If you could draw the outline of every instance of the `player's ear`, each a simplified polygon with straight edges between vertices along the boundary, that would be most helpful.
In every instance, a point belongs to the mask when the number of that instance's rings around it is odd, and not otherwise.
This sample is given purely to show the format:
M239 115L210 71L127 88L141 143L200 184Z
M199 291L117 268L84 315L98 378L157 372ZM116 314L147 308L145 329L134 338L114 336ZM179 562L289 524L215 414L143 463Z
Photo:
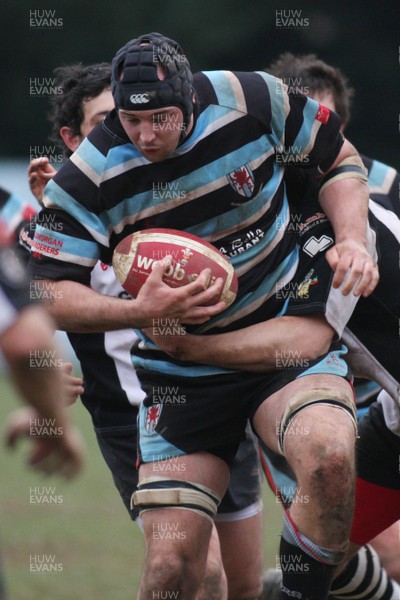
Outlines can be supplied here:
M78 134L78 135L73 133L71 127L63 126L60 130L60 135L64 143L68 148L71 152L75 152L78 147L82 141L82 136Z

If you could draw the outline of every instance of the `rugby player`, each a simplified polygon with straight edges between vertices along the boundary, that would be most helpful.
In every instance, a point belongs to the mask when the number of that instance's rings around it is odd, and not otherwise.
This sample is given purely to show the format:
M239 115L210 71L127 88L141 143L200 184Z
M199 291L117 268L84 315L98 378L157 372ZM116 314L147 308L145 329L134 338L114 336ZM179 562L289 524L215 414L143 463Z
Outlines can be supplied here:
M62 223L63 238L41 226L36 228L32 266L37 277L58 279L57 288L63 291L63 299L52 304L53 312L66 329L78 331L152 326L153 319L168 315L190 325L206 323L202 329L225 331L228 318L235 328L263 320L283 310L267 294L276 284L307 276L300 268L294 238L282 227L282 236L276 235L275 212L279 209L283 224L288 213L282 166L275 161L278 146L302 138L299 161L339 177L325 181L319 198L334 225L337 243L329 253L336 291L351 305L359 294L369 295L378 280L373 260L366 249L367 235L366 212L368 195L364 170L355 149L341 137L335 116L309 99L273 93L278 81L263 74L202 73L195 77L194 86L187 61L177 43L154 33L129 42L114 58L113 95L117 110L95 129L46 188L43 215ZM353 402L342 348L329 349L335 328L341 330L342 323L329 324L321 317L284 317L283 325L303 323L311 343L308 367L268 376L184 366L156 351L150 358L139 347L133 355L147 396L140 411L140 488L133 501L141 507L147 546L147 557L139 597L144 598L173 589L186 598L194 598L203 576L211 527L210 520L227 485L229 466L250 415L257 433L275 449L285 446L286 454L324 519L314 511L296 511L286 518L281 551L284 556L296 556L310 564L310 577L286 577L285 588L319 599L327 596L334 568L344 557L352 512L353 452L354 441ZM207 273L200 275L196 283L173 291L162 283L163 264L154 270L135 301L114 303L86 287L91 269L99 257L109 262L114 245L128 233L148 226L173 226L199 233L221 248L259 229L264 241L231 260L240 273L239 299L231 312L220 313L224 305L202 306L219 295L220 281L207 288ZM163 404L150 424L152 391L159 386L177 384L190 401L185 412ZM286 409L286 425L299 408L312 433L299 447L292 439L277 435L275 422L281 422ZM152 183L177 179L186 192L178 206L154 206ZM160 521L179 519L179 526L194 543L156 544L151 533ZM186 469L171 481L168 477L154 478L153 462L156 448L161 455L173 456ZM247 176L249 197L237 183L241 173ZM58 240L60 251L55 255L52 241L43 245L44 236ZM311 425L314 417L325 424L324 431ZM208 420L201 425L200 400ZM166 131L163 121L176 126ZM293 330L285 326L290 342ZM341 291L336 290L348 274Z

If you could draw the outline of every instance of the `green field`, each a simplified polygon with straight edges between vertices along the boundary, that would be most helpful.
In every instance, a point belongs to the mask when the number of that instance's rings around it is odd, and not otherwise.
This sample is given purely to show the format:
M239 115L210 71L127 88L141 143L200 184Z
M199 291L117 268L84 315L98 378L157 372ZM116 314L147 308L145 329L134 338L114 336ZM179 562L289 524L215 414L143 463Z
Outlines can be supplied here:
M73 408L74 418L85 438L87 450L86 466L80 477L68 484L54 478L46 478L27 468L24 463L27 447L25 442L13 454L3 447L0 456L1 483L0 506L0 545L10 600L130 600L135 598L140 575L143 553L142 534L130 520L99 452L88 414L79 402ZM274 566L282 513L269 491L265 496L265 566ZM8 412L21 405L9 383L0 376L0 417L3 426ZM43 487L52 504L38 504L35 497L43 495Z

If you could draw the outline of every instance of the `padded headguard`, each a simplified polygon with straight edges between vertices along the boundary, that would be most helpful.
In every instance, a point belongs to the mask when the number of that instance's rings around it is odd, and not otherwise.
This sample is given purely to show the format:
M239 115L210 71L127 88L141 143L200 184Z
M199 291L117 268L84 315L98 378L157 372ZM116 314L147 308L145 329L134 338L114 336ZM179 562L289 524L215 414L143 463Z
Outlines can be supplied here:
M148 110L157 109L169 106L176 106L182 110L184 117L184 124L188 124L193 111L192 96L192 81L193 77L187 59L178 43L158 33L149 33L130 41L118 51L112 62L112 70L111 85L114 101L117 109L132 110ZM160 80L157 73L157 66L162 68L166 78Z

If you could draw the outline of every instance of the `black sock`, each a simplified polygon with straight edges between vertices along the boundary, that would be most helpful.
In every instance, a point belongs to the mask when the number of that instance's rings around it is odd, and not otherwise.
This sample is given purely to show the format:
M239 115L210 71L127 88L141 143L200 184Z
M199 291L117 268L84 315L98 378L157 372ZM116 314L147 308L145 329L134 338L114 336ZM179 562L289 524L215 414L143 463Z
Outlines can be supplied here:
M278 600L327 600L331 584L336 567L331 565L324 564L313 558L297 546L293 545L281 537L280 550L280 564L282 571L282 576L281 592Z

